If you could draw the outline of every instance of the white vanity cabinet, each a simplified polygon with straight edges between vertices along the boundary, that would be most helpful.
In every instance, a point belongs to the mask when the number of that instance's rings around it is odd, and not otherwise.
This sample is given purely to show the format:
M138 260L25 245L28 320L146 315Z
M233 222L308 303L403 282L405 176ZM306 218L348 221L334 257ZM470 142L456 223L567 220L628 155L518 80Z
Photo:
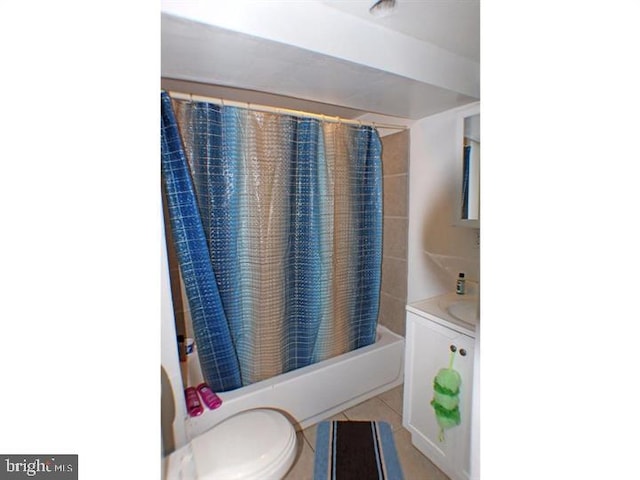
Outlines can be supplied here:
M474 326L450 317L446 310L442 308L442 296L407 306L404 398L403 412L403 426L411 433L413 445L426 456L453 480L468 480L470 476L470 467L471 417L475 332ZM444 431L444 441L439 441L440 431L433 408L430 403L433 397L433 380L440 369L449 366L452 350L455 350L453 368L461 374L460 403L461 424Z

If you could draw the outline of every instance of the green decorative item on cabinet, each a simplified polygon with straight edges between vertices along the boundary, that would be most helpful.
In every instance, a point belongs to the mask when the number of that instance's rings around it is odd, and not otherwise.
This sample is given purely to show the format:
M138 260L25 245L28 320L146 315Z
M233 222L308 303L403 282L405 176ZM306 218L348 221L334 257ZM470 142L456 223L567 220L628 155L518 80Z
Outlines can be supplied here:
M459 396L461 381L460 373L453 369L453 363L455 356L455 347L452 347L449 366L439 370L433 382L434 394L431 404L433 406L437 421L440 427L439 441L444 441L444 430L460 425Z

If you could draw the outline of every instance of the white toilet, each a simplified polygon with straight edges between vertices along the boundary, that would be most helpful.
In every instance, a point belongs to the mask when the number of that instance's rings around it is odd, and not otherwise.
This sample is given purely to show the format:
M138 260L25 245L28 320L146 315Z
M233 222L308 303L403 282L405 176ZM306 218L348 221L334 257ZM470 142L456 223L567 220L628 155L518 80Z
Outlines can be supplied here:
M296 433L294 427L285 416L275 410L263 409L256 409L243 412L229 418L192 440L188 444L164 458L164 480L279 480L283 478L294 462L296 455Z

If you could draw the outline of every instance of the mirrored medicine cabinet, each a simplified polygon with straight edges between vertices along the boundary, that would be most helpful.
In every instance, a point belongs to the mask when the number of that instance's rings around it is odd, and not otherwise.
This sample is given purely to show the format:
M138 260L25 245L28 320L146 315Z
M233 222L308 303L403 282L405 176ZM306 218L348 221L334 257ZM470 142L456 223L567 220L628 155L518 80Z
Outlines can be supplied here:
M454 225L476 228L480 228L480 108L479 103L475 105L461 112L457 124L456 147L456 181L454 209L455 214Z

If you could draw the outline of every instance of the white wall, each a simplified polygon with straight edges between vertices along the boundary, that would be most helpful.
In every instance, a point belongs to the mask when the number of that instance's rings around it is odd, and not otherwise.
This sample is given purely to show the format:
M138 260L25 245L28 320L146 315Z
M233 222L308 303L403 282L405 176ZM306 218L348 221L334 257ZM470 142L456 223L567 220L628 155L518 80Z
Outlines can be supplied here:
M469 279L479 281L479 262L478 229L453 226L456 173L456 164L459 160L461 146L457 144L458 119L468 111L477 108L478 102L467 106L446 111L414 122L411 127L409 189L408 303L454 290L458 272L464 272Z

